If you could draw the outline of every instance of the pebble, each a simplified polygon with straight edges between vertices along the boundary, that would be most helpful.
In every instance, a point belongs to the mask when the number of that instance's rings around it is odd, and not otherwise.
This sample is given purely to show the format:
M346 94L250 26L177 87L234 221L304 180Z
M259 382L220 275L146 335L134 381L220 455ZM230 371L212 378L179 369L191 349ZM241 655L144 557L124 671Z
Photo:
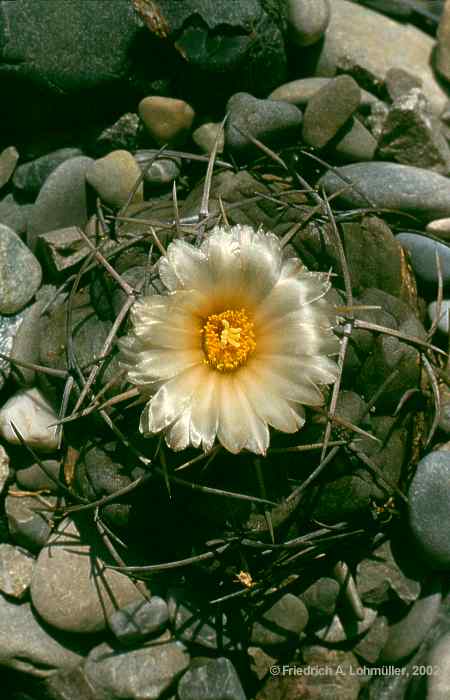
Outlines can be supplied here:
M39 678L44 678L61 669L72 668L81 663L82 658L79 654L64 646L42 627L35 616L29 603L10 602L0 593L0 665Z
M348 126L345 132L333 146L333 150L340 161L349 162L359 162L372 160L377 148L377 142L370 132L361 122L358 118L352 117Z
M10 475L9 462L10 462L9 457L6 451L2 445L0 445L0 494L2 493L5 486L8 480Z
M45 547L40 551L35 567L31 584L31 595L34 607L42 618L49 624L58 629L70 632L85 633L99 632L105 629L108 618L117 607L122 607L136 599L137 593L135 585L126 575L111 569L105 569L100 560L95 556L99 551L98 544L92 545L82 542L78 529L74 522L67 518L60 523L57 531L50 537Z
M54 292L54 288L45 286L40 289L38 295L38 300L22 312L22 321L15 334L10 352L10 357L16 360L30 363L39 364L40 331L42 320L41 314ZM34 369L16 366L14 370L15 374L20 378L21 385L30 387L35 384L36 374Z
M13 184L15 189L24 194L31 196L36 196L49 176L59 165L68 160L82 155L82 151L78 148L69 147L56 150L18 166L13 177Z
M39 259L41 259L45 270L51 279L56 281L60 281L76 271L82 262L90 252L90 250L85 240L81 234L79 228L73 226L66 228L60 229L41 234L37 238L37 245L36 249Z
M86 173L94 161L90 158L83 156L79 156L67 160L58 166L49 176L39 193L30 216L27 234L27 240L30 248L34 249L39 234L58 229L73 226L84 228L88 220L87 207Z
M439 307L439 319L437 324L437 328L444 334L448 335L449 329L449 323L450 301L449 299L443 299ZM437 300L429 304L427 309L429 317L432 323L436 320L438 305Z
M191 642L197 645L211 649L216 649L230 646L231 642L226 632L228 624L227 618L225 614L212 613L204 610L197 600L195 600L182 589L175 588L168 591L168 606L170 619L177 637L187 642Z
M292 43L300 47L310 46L318 42L324 34L327 28L329 22L331 10L330 5L328 0L288 0L287 5L288 35Z
M15 477L18 485L25 490L32 491L47 490L55 493L58 489L57 484L53 481L41 467L39 463L36 462L27 467L16 469ZM59 460L45 459L41 461L45 468L56 480L60 479L61 464Z
M319 187L323 186L329 195L348 187L339 197L339 201L349 207L368 207L370 202L377 208L391 208L418 215L428 220L450 216L450 179L439 174L420 168L393 163L373 161L366 163L355 163L337 168L334 172L328 171L318 182ZM352 189L348 182L353 182L356 189Z
M445 218L436 219L428 223L426 227L426 231L443 240L448 241L450 240L450 217Z
M384 81L388 70L394 68L414 67L414 73L422 82L424 92L435 114L440 114L447 101L446 91L440 86L434 74L432 64L432 56L435 45L435 39L412 25L400 23L359 4L345 0L333 0L330 22L315 65L315 76L328 77L344 72L353 75L363 75L375 92Z
M302 120L302 113L296 106L282 101L266 100L258 99L247 93L241 92L233 95L228 101L226 109L229 116L225 126L225 142L228 148L236 155L246 156L260 151L241 130L249 134L262 142L267 146L272 147L294 143L299 139Z
M365 662L372 664L376 663L387 641L389 633L389 625L386 616L378 616L364 636L354 644L352 651L361 659Z
M169 618L168 607L165 600L157 596L152 596L150 600L140 599L133 601L127 605L113 612L109 619L109 627L117 639L124 645L133 644L141 641L152 634L161 633L167 625Z
M179 145L185 141L190 130L194 119L195 113L192 107L186 102L182 100L169 97L158 96L154 95L141 100L138 107L139 115L146 128L156 143L160 146L166 144L175 145Z
M437 619L442 598L441 587L441 582L437 579L431 581L423 591L421 596L410 608L407 614L398 621L390 625L388 638L379 658L381 663L395 663L407 657L417 649L433 626Z
M390 541L386 541L372 551L370 557L361 559L356 568L356 583L358 593L364 603L376 608L392 600L396 597L405 603L413 603L419 595L421 587L419 582L403 573L392 552Z
M429 237L407 232L402 232L396 236L396 240L408 251L414 273L424 282L437 284L439 279L438 270L436 262L436 253L439 258L443 284L446 285L450 283L450 247L444 244L434 240Z
M39 262L15 232L7 226L0 224L0 314L12 315L23 309L36 293L42 281L42 271Z
M231 661L227 658L223 657L209 660L201 665L194 666L186 671L178 684L177 691L177 696L179 700L246 700L246 696L243 689L237 673Z
M17 488L13 486L10 489L5 502L5 509L8 521L8 527L12 540L19 545L24 547L33 552L39 551L46 543L51 531L51 523L44 516L49 515L41 510L45 504L40 500L38 496L30 495L13 495ZM56 505L56 497L45 495L45 503L52 507Z
M0 434L9 444L20 445L21 442L10 424L13 422L26 444L39 452L50 452L58 448L57 428L54 424L58 419L57 415L38 389L33 388L18 391L9 399L5 402L0 410Z
M265 611L259 619L253 623L251 634L251 643L255 645L266 647L298 641L301 634L307 625L309 617L307 608L303 602L296 596L290 593L286 593L278 600L269 609Z
M428 563L433 568L450 570L450 503L447 490L442 486L450 481L450 453L446 451L432 451L418 462L415 474L409 488L408 498L409 502L409 517L411 529L418 544Z
M306 606L311 620L316 621L322 619L331 617L334 613L336 605L340 592L340 586L336 580L328 577L320 577L304 591L299 596Z
M320 640L327 643L332 644L348 641L359 636L368 630L377 618L377 611L368 607L364 607L364 619L344 623L338 615L334 615L330 623L323 627L315 631L316 637Z
M422 88L422 81L414 75L403 69L404 68L395 67L388 70L385 77L385 88L391 100L394 101L400 96L409 93L414 88Z
M110 153L102 158L95 161L86 171L86 180L94 189L103 202L115 209L123 207L127 202L132 191L141 175L140 169L133 156L128 151L118 150ZM143 185L141 181L133 197L132 202L139 202L143 200Z
M221 123L211 122L207 122L195 129L192 135L193 140L200 150L207 154L212 152L218 132L221 131L219 138L217 149L217 153L223 153L224 147L224 131L221 127Z
M423 92L418 88L414 88L405 94L401 94L395 98L383 123L378 144L378 155L384 159L431 170L446 175L450 172L450 149L442 131L441 125L437 118L432 115Z
M271 92L267 99L270 99L289 102L298 106L305 106L313 95L319 90L331 82L334 78L318 77L309 77L295 80L281 85ZM361 94L360 108L365 108L375 104L381 104L377 97L364 89L360 88Z
M138 146L139 136L141 125L139 117L136 113L125 113L113 124L102 131L95 141L94 147L95 153L101 156L115 150L124 150L134 152Z
M177 679L188 667L190 658L185 646L177 641L169 641L128 651L115 651L110 645L105 642L93 648L90 652L85 663L85 671L89 682L96 688L103 693L102 698L126 698L144 700L157 700L163 696L169 697L168 693Z
M13 194L9 193L4 198L0 200L0 223L5 225L12 229L18 235L23 236L26 232L29 218L33 209L34 205L29 203L19 203L15 198Z
M17 163L19 159L19 154L14 146L10 146L3 150L0 154L0 189L4 187L9 181L15 170Z
M30 584L35 561L33 556L27 550L7 544L0 544L0 590L2 593L17 599L22 599L28 589Z
M148 167L149 159L146 151L137 151L135 156L140 172L144 172L144 181L148 184L154 186L166 185L177 179L181 171L181 159L174 157L160 157Z
M307 104L304 116L302 135L303 139L307 144L316 148L322 148L333 138L359 107L361 99L361 91L355 80L350 75L342 75L331 80L323 87L312 95Z

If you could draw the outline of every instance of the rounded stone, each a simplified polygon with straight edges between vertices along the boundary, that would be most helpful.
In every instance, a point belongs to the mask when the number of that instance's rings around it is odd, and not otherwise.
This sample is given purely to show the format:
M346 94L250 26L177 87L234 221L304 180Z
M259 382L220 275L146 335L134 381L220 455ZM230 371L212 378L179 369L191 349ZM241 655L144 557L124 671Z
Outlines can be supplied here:
M16 167L17 163L19 159L19 154L14 146L10 146L3 150L0 155L0 188L4 187L9 181Z
M105 629L108 616L112 614L117 607L122 607L136 599L137 593L136 587L128 577L117 571L105 568L100 559L95 556L99 548L83 542L78 529L74 522L67 518L60 523L57 531L49 539L46 545L39 554L33 574L31 585L31 596L33 604L40 616L49 624L58 629L70 632L89 633L99 632Z
M22 445L21 441L11 425L14 424L25 443L37 451L44 452L50 452L58 448L57 428L55 424L58 420L57 415L38 389L32 388L18 391L6 401L0 410L0 434L9 444Z
M328 171L318 180L318 186L323 187L328 195L343 191L338 198L339 203L349 207L368 207L399 209L406 213L416 214L428 220L450 216L450 179L437 173L407 165L385 162L372 161L367 163L356 163L340 167L333 171Z
M252 627L251 636L251 641L253 645L270 646L284 644L290 641L298 641L300 635L306 627L309 618L307 609L302 600L290 593L286 593L267 610L263 613L259 620L255 621Z
M448 218L436 219L428 223L426 227L426 231L443 240L450 241L450 217L446 217Z
M217 136L217 132L221 131L219 138L217 149L217 153L222 153L224 148L224 133L220 123L210 122L203 124L194 131L192 135L193 142L205 153L211 153L213 149Z
M53 481L41 467L39 463L35 462L28 467L17 469L15 475L17 483L22 489L30 491L37 491L41 490L56 491L58 488L57 484ZM49 473L53 476L55 480L59 480L60 476L60 470L61 466L60 461L52 459L48 459L41 462Z
M450 247L444 244L424 236L413 233L406 232L396 235L396 240L408 251L414 272L423 282L437 284L439 279L438 269L436 261L436 253L439 258L443 284L445 285L450 282Z
M330 18L330 5L328 0L288 0L287 7L288 26L289 36L292 42L298 46L303 47L309 46L318 42L324 34L328 25Z
M450 570L450 501L448 489L444 486L450 482L450 453L446 451L433 451L419 461L414 477L410 485L408 494L410 526L420 550L432 568Z
M344 624L339 616L335 614L330 623L315 632L316 637L324 642L332 644L338 643L350 640L361 635L369 630L377 617L377 611L368 607L364 607L364 619Z
M86 170L86 180L95 190L102 201L116 209L125 205L141 174L140 169L133 156L126 150L116 150L97 160ZM141 181L131 201L138 202L143 201L143 185Z
M15 232L5 225L0 224L0 314L14 314L21 310L32 298L38 290L42 280L42 271L39 262Z
M152 596L149 601L142 598L135 600L124 607L114 612L109 619L109 625L111 630L118 640L123 644L133 644L151 635L162 632L168 623L169 617L168 606L164 599L157 596Z
M339 157L341 161L352 162L371 161L377 149L377 142L370 132L366 128L358 118L354 117L350 121L350 126L334 146L334 153Z
M180 144L185 140L194 120L195 113L191 106L183 100L155 95L142 99L138 106L139 115L147 130L158 145L171 144Z
M25 594L30 584L35 561L34 557L26 550L19 547L15 547L9 544L0 544L0 591L5 594L17 599L21 599Z
M450 303L450 299L443 299L440 305L439 310L439 319L437 324L437 328L443 333L448 334L449 330L449 323ZM437 302L435 301L429 304L427 309L429 317L431 322L435 322L437 316L438 306Z
M137 152L135 155L140 171L144 173L144 181L149 185L155 187L169 184L178 178L181 171L181 159L174 157L160 157L156 160L148 168L149 158L145 151Z
M305 106L313 95L319 90L331 82L332 78L322 77L309 77L299 79L282 84L270 93L268 99L284 101L289 102L298 106ZM361 88L361 97L360 108L367 108L372 105L378 104L381 102L371 93Z
M56 150L18 166L13 177L13 184L15 189L21 192L32 196L36 196L50 174L60 165L65 161L82 155L82 151L78 148L69 147Z
M308 102L304 115L302 134L304 140L307 144L316 148L323 148L338 132L356 111L359 107L361 100L361 91L357 83L351 76L341 75L332 80L314 94Z

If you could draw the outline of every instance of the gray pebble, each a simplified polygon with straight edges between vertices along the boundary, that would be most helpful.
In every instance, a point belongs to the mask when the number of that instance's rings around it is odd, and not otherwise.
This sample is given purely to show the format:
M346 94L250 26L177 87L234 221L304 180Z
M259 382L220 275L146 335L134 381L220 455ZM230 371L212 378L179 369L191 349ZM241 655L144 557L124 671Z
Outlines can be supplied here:
M328 25L330 17L330 5L328 0L292 0L288 0L287 5L288 29L290 40L298 46L303 47L310 46L318 42L324 34Z
M243 689L237 673L231 661L227 658L219 657L220 658L209 660L204 664L195 666L187 670L179 682L177 690L177 697L181 700L246 700L246 696Z
M22 193L32 196L36 196L44 184L50 174L60 165L67 160L82 155L81 149L70 147L56 150L26 163L19 165L14 174L13 181L14 188Z
M42 319L41 313L45 306L47 301L43 299L36 302L24 310L22 322L17 331L13 340L10 355L16 360L30 363L39 364L40 328ZM35 370L19 366L16 366L15 371L25 386L30 387L34 384L36 375Z
M443 333L448 335L449 329L450 299L443 299L439 307L439 319L437 324L437 328ZM429 304L427 309L430 320L433 322L435 321L437 316L438 307L437 300Z
M355 162L370 161L374 156L377 146L377 142L370 132L361 122L358 118L353 117L350 122L345 132L333 146L333 151L340 160L346 162Z
M158 186L171 183L178 178L181 170L181 160L178 158L160 157L148 167L149 160L145 151L137 151L135 157L141 172L145 172L144 177L144 181L150 185Z
M389 632L389 626L386 616L378 616L367 632L361 639L357 641L352 650L358 657L363 659L366 663L374 664L378 659L382 650L386 643Z
M265 647L298 641L300 635L306 627L309 618L307 609L304 602L291 593L286 593L267 610L263 613L259 619L253 623L251 634L251 640L252 644Z
M423 281L429 283L437 284L439 279L438 268L436 262L436 253L439 258L443 284L445 285L450 283L450 247L440 242L434 240L426 236L405 232L397 235L396 238L401 245L406 248L410 256L411 264L416 275Z
M0 154L0 189L6 185L9 181L16 167L19 157L18 152L14 146L10 146L3 150Z
M143 198L143 186L141 180L136 190L136 185L140 177L141 172L134 158L127 150L116 150L96 161L86 170L86 179L95 190L103 202L116 209L123 207L127 202L131 192L135 192L131 201L140 202Z
M308 102L304 115L302 134L303 139L307 144L316 148L322 148L333 138L359 107L361 99L361 91L355 80L350 75L343 75L335 78L311 96Z
M295 80L281 85L271 92L267 99L284 101L289 102L298 106L305 106L309 100L316 92L329 83L334 78L320 77L309 77ZM367 108L371 105L380 104L380 101L371 93L361 88L361 97L360 108Z
M300 128L302 121L302 115L299 109L294 105L279 101L258 99L246 93L241 92L234 95L229 99L226 109L229 114L225 127L225 142L227 146L234 154L243 156L260 151L255 147L247 136L239 131L241 129L270 147L284 145L295 142L300 135Z
M377 611L365 606L364 611L364 619L344 623L338 615L334 615L330 623L314 632L317 638L324 642L333 644L350 640L366 632L373 624L377 617Z
M446 241L450 240L450 218L443 218L434 220L428 223L426 227L426 231L441 239Z
M337 601L340 591L340 586L336 580L328 577L320 577L304 591L299 596L306 606L311 619L315 620L326 617L331 617L334 613Z
M420 460L417 466L415 475L410 485L408 494L410 526L421 551L425 556L428 563L431 567L439 569L450 569L450 503L447 490L442 486L450 481L450 453L446 451L433 451Z
M415 601L420 593L420 582L408 577L401 569L392 553L390 541L386 541L372 551L371 556L361 560L357 565L356 584L359 595L364 603L376 608L392 600L394 595L403 602L408 603Z
M42 271L39 262L15 232L0 223L0 314L14 314L21 310L28 303L38 290L42 279Z
M153 634L161 633L167 625L169 618L168 607L165 600L157 596L152 596L150 600L140 599L133 601L127 605L115 611L109 618L109 626L114 635L121 643L126 645L138 642Z
M13 194L9 193L0 202L0 223L5 225L12 229L16 233L21 236L26 233L29 218L34 206L33 204L22 204L16 201Z
M48 514L42 511L43 505L42 501L36 496L13 495L14 491L17 491L17 487L12 487L5 501L5 510L8 521L8 525L12 540L16 543L28 549L33 552L39 551L46 543L50 534L51 529L50 525L45 516ZM45 500L52 508L56 503L56 497L52 496L46 496Z
M113 124L102 131L95 141L94 148L96 153L101 156L112 151L122 149L132 152L137 148L140 125L139 116L135 113L125 113Z
M428 220L450 216L450 179L425 169L393 163L373 161L366 163L356 163L337 168L335 172L328 171L318 182L319 187L323 186L329 195L346 188L339 197L339 201L350 207L367 207L371 202L375 207L399 209L406 213L418 214Z
M409 656L421 643L437 619L442 597L440 580L436 579L427 586L422 595L411 607L406 615L390 626L388 638L379 659L381 663L395 663Z
M30 584L35 561L33 556L27 550L7 544L0 544L0 591L5 594L14 598L20 599L24 596L28 589Z
M399 67L393 67L388 70L385 77L385 86L389 96L393 101L398 97L407 93L414 88L422 88L422 81L418 77Z
M17 469L15 475L17 483L22 489L30 491L48 490L54 492L58 490L57 484L46 473L37 462L25 468ZM56 480L60 480L61 465L59 461L52 459L45 459L41 461L45 468Z
M85 174L93 162L91 158L80 156L67 160L57 167L50 175L40 191L30 216L27 234L28 243L33 250L38 235L50 231L71 226L79 226L83 229L87 222L87 198Z
M218 132L221 127L221 123L212 122L208 122L195 129L192 135L193 142L205 153L211 153L213 149ZM224 148L224 132L222 128L219 138L217 149L217 153L222 153Z

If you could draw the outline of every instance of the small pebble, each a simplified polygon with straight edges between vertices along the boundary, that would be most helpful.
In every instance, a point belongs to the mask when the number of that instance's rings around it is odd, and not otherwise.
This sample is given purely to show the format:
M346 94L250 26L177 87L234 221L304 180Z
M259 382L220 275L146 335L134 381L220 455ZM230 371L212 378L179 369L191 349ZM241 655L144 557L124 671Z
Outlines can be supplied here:
M167 625L169 618L168 607L165 600L157 596L152 596L150 600L140 599L133 601L127 605L113 612L109 619L109 627L117 639L123 644L133 644L140 641L153 634L161 633Z
M218 132L221 131L217 148L217 153L223 153L224 147L224 132L221 128L221 123L209 122L203 124L194 131L192 135L192 139L196 144L204 153L208 154L212 152Z
M17 163L19 159L19 154L14 146L10 146L3 150L0 155L0 189L6 185L9 181L16 167Z
M443 299L440 305L439 310L439 319L437 324L437 328L444 334L448 335L449 329L450 299ZM437 300L429 304L427 309L429 318L431 322L435 321L437 314L438 307Z
M437 219L429 222L426 227L426 231L443 240L448 241L450 240L450 217L447 218Z
M5 501L5 509L8 521L8 527L12 540L19 545L33 552L39 551L46 543L50 534L51 528L51 522L48 522L43 516L42 507L46 504L51 508L56 505L56 496L45 495L45 504L38 496L21 494L16 495L17 487L12 484Z
M123 207L127 202L131 192L135 187L141 173L140 168L131 154L124 150L118 150L110 153L102 158L95 161L86 172L86 180L95 190L103 202L116 209ZM138 202L143 201L143 185L141 181L131 201Z
M436 241L426 236L419 235L414 233L405 232L397 235L396 240L408 251L414 273L424 282L437 284L439 279L438 268L436 262L436 253L439 258L443 284L446 285L450 283L450 247L442 243Z
M332 644L338 643L350 640L362 634L368 630L374 622L377 617L377 611L365 606L364 611L364 619L344 623L338 615L334 615L330 623L316 631L315 634L321 641Z
M287 5L288 31L288 36L293 43L300 47L310 46L318 42L324 34L327 28L330 17L330 5L328 0L288 0Z
M301 107L306 105L309 100L316 92L329 83L334 78L320 77L309 77L295 80L281 85L271 92L267 99L286 101ZM361 97L360 108L367 108L372 105L379 104L383 104L371 93L361 88Z
M38 290L42 280L42 271L39 262L15 232L5 225L0 224L0 314L14 314L21 310L32 298Z
M160 157L148 167L149 157L145 151L136 151L135 158L141 172L144 172L144 180L148 185L157 186L166 185L177 179L181 171L181 159L174 157Z
M20 203L15 199L14 195L10 193L0 200L0 223L5 225L12 229L18 235L23 236L26 232L29 218L33 209L34 205L29 203Z
M246 696L243 689L237 673L231 661L227 658L223 657L209 660L205 663L189 668L179 682L177 690L177 697L181 700L246 700Z
M15 477L18 484L23 490L33 491L46 490L55 492L58 488L56 482L49 477L45 471L41 468L40 464L36 462L29 466L24 468L16 469ZM53 476L55 480L60 480L61 465L59 461L50 459L46 459L41 461L46 470Z
M348 129L334 145L333 150L340 160L346 162L354 162L371 161L377 148L377 141L361 122L358 118L354 117L350 120Z
M37 451L42 452L50 452L58 448L57 428L55 424L58 420L58 416L39 390L34 388L19 391L6 401L0 410L0 434L9 444L20 445L21 441L12 428L11 423L15 425L25 443Z
M286 593L261 615L260 619L253 623L251 634L251 641L253 645L267 646L271 646L285 643L291 641L298 641L300 635L306 627L309 618L307 609L302 600L290 593Z
M332 80L314 94L309 100L305 111L302 134L304 140L307 144L316 148L322 148L333 138L359 107L361 100L361 91L355 80L347 75L341 75Z
M23 598L30 585L35 559L27 550L7 544L0 544L0 591L5 594L14 598L19 599Z
M67 148L62 148L25 163L18 166L13 177L13 182L14 188L22 193L32 196L36 196L44 184L49 175L60 165L65 161L82 155L82 151L77 148L69 147Z
M161 146L165 144L175 145L179 145L184 142L191 128L195 114L191 106L186 102L182 100L169 97L155 96L150 96L141 100L138 109L140 117L148 131L156 143Z
M410 525L416 541L421 551L432 568L448 570L450 566L450 502L448 491L444 486L450 483L450 453L446 451L432 451L418 462L416 472L410 485L408 496Z

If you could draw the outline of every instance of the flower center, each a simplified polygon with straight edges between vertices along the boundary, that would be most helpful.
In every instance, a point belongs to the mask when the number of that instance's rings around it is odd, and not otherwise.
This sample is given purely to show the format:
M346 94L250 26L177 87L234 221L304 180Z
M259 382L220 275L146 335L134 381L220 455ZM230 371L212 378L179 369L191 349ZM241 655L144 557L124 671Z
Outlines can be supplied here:
M215 369L222 372L233 371L245 364L249 356L256 348L253 324L248 318L244 308L240 310L227 310L219 314L213 314L208 317L202 329L203 339L203 348L205 355L205 362Z

